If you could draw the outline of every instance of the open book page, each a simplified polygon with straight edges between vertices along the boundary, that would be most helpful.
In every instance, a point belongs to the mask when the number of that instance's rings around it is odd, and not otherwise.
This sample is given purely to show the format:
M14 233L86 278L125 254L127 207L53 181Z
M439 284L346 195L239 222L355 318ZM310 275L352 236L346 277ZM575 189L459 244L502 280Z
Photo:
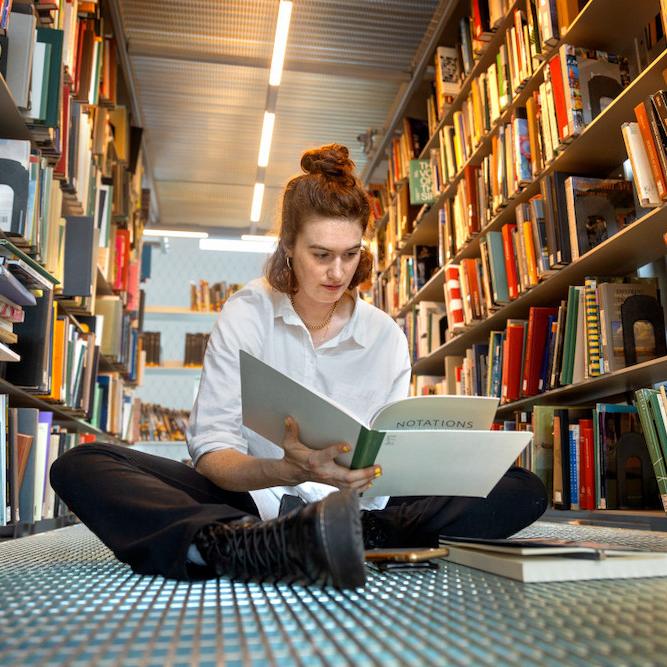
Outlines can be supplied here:
M431 395L425 396L411 397L394 401L380 408L371 421L372 428L380 430L415 430L462 429L489 430L496 412L499 400L497 398L485 397Z
M364 497L387 496L440 495L486 497L531 440L532 433L524 431L485 431L461 430L412 431L387 431L375 461L383 468L383 475L375 481L373 487L364 493Z
M243 425L280 447L285 432L284 421L287 416L293 417L299 425L300 441L314 449L322 449L340 442L349 442L352 446L352 451L335 458L339 464L349 467L353 461L354 449L364 425L345 408L321 394L304 386L248 353L240 350L240 364Z

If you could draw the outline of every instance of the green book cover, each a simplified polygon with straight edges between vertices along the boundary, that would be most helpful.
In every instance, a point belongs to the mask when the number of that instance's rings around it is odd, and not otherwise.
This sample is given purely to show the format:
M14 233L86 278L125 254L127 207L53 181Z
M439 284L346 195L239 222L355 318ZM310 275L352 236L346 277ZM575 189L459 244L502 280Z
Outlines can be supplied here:
M413 205L421 205L427 203L432 203L435 199L433 181L433 177L430 160L426 159L414 159L409 161L409 185L410 203Z
M50 45L50 62L49 67L44 69L48 78L47 85L43 87L47 90L47 106L42 108L45 126L54 128L58 126L59 120L60 103L62 90L62 68L63 34L62 30L48 28L37 28L36 35L38 41Z
M370 466L374 463L385 435L384 432L369 429L362 427L359 434L350 468L351 469L362 469Z
M667 469L665 466L665 461L659 441L651 411L649 400L651 390L645 389L635 391L636 403L640 420L644 434L651 461L654 469L663 507L667 512Z
M566 319L563 358L561 370L561 385L568 385L572 383L574 364L576 336L576 328L578 316L578 288L575 286L570 286L568 292L567 312Z
M656 431L663 456L667 461L667 426L664 421L660 395L657 390L651 390L648 399L651 407L656 428Z

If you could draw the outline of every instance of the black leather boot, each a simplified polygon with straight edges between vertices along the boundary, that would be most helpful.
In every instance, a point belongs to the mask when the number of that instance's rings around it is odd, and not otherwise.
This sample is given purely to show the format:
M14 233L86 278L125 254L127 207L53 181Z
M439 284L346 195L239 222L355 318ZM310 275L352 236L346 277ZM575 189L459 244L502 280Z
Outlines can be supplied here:
M266 522L250 517L229 523L212 523L199 530L193 540L203 558L217 576L228 576L232 579L307 584L332 585L342 589L363 586L365 582L364 556L358 497L356 491L344 490L330 495L317 503L309 504L284 516Z

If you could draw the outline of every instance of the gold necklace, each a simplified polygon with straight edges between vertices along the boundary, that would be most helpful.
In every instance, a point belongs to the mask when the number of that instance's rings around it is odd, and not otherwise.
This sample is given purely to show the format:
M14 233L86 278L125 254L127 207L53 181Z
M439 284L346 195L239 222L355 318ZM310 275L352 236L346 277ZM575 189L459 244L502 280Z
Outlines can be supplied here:
M340 299L334 303L326 317L322 322L318 324L314 324L308 323L298 311L295 304L293 295L290 294L289 297L292 305L295 311L306 327L310 331L315 331L320 330L328 326L332 318Z

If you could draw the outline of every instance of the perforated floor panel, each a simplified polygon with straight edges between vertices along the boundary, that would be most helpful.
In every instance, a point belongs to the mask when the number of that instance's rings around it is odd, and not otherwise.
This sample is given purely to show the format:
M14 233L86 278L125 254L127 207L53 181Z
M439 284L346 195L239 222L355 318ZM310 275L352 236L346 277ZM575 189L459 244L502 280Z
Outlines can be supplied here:
M125 665L239 665L534 665L560 667L567 665L667 665L667 579L525 584L444 562L438 571L384 574L370 573L367 588L354 592L284 586L233 584L224 579L191 584L135 575L81 525L0 544L0 665ZM523 534L588 538L667 550L667 534L617 529L537 523Z

